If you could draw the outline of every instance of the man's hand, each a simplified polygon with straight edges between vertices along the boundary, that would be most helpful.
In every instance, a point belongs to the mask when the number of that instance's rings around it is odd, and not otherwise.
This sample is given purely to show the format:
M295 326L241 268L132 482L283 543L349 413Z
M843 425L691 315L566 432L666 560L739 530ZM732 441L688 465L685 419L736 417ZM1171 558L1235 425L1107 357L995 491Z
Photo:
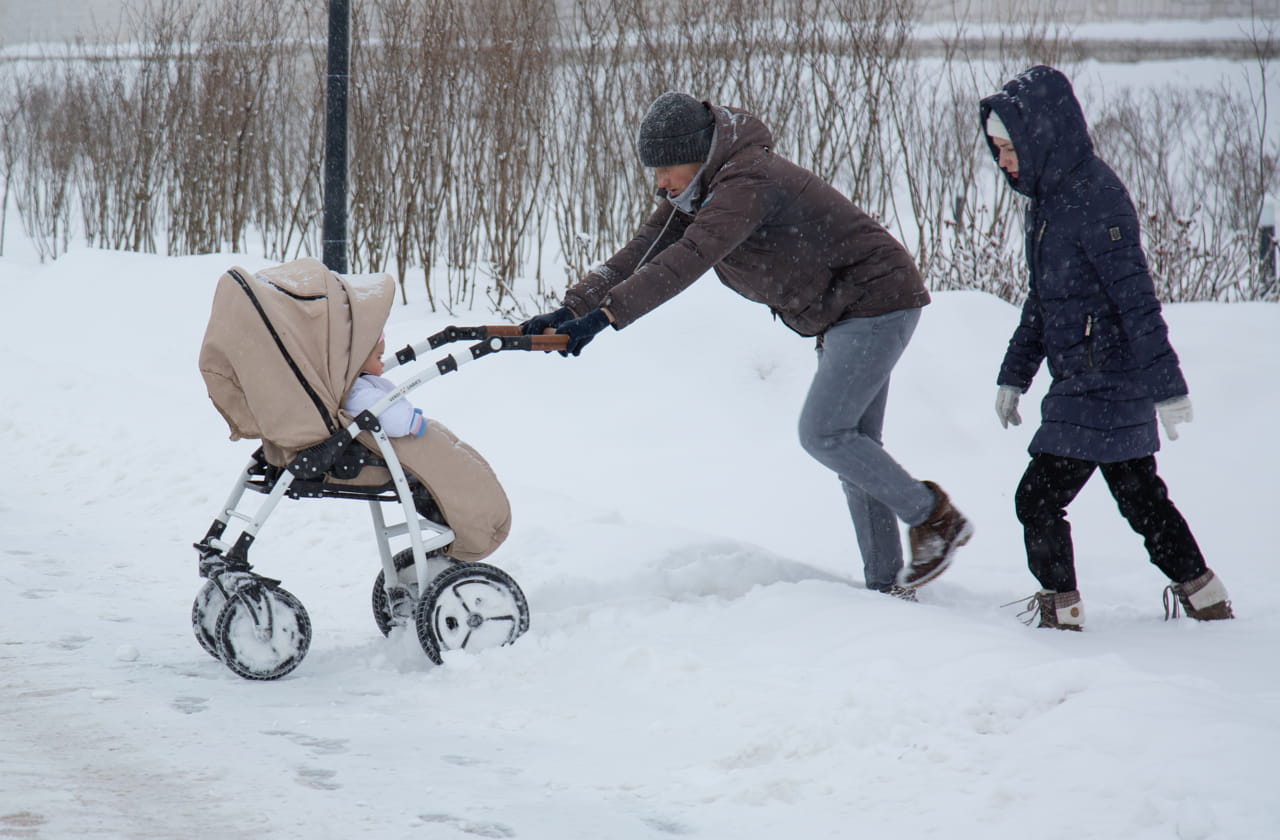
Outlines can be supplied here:
M574 313L567 307L563 307L553 312L538 315L522 323L521 330L521 335L541 335L546 329L555 329L565 323L574 319Z
M1020 391L1012 386L1000 386L998 390L995 405L995 410L1003 428L1008 428L1009 424L1016 426L1021 425L1022 419L1018 411L1018 405L1020 397Z
M569 337L568 343L565 351L561 351L563 355L571 354L575 357L579 355L584 347L601 331L611 323L607 314L601 309L596 309L584 316L564 323L556 330L556 334L563 334Z
M1188 395L1183 395L1156 404L1155 407L1160 421L1164 427L1166 434L1170 440L1178 440L1176 426L1181 423L1190 423L1193 419L1193 412L1191 402Z

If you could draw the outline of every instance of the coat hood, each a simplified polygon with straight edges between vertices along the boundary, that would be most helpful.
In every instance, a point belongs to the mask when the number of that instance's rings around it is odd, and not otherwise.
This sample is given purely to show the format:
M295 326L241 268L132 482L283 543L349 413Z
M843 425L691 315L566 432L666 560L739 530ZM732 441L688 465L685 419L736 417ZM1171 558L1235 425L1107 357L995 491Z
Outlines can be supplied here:
M716 120L711 148L706 162L699 172L700 194L700 203L704 203L709 197L710 183L723 171L736 165L744 167L772 148L774 140L771 130L755 115L733 107L707 104ZM756 153L751 153L753 147Z
M1055 191L1067 174L1095 155L1083 113L1067 77L1055 68L1039 65L1027 70L1004 85L1000 92L980 100L980 119L983 135L994 158L998 160L998 150L986 133L987 116L994 110L1008 130L1018 161L1019 171L1016 179L1004 173L1011 186L1017 191L1034 198L1041 198Z

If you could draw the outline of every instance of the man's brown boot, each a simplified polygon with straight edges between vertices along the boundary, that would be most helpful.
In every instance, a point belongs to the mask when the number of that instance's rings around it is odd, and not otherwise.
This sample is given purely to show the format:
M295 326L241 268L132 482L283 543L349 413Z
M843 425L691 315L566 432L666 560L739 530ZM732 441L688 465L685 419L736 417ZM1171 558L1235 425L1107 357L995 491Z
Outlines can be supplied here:
M911 553L911 559L899 575L898 585L909 588L918 587L933 580L944 572L950 564L955 550L969 541L973 532L973 527L965 517L952 506L946 493L932 481L923 481L925 485L934 493L937 500L934 509L924 522L910 528L908 533Z

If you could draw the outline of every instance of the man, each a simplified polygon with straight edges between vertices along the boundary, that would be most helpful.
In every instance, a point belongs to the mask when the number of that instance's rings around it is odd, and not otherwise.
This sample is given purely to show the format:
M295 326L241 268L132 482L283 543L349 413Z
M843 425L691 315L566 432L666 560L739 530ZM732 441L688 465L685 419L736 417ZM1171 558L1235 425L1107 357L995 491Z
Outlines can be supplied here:
M1179 603L1196 620L1232 618L1226 589L1206 564L1193 536L1157 474L1154 453L1159 447L1157 413L1170 439L1177 439L1177 425L1193 419L1188 390L1167 332L1139 238L1139 220L1124 186L1107 164L1095 156L1082 111L1066 76L1051 67L1035 66L1005 85L1001 92L980 101L980 117L991 152L1011 188L1029 197L1025 228L1030 290L998 376L996 411L1003 427L1022 422L1016 405L1046 358L1053 382L1042 404L1042 423L1029 447L1032 459L1015 493L1016 514L1023 526L1029 568L1042 586L1029 603L1030 624L1038 613L1040 627L1080 630L1085 615L1076 583L1073 549L1065 508L1099 468L1125 519L1144 539L1151 560L1172 582L1166 589L1166 617L1176 616Z
M775 317L801 335L818 339L818 368L799 420L800 441L807 452L838 475L844 490L862 554L866 587L915 601L915 588L939 576L950 564L955 549L969 540L973 528L936 484L914 480L883 448L881 440L890 376L930 298L909 253L885 229L813 173L774 154L772 133L758 118L742 110L699 101L684 93L666 92L653 102L639 128L637 147L642 164L653 170L658 193L665 198L628 244L568 290L560 310L533 318L522 326L527 334L551 328L569 336L568 352L576 355L607 325L620 330L685 289L710 268L728 288L769 307ZM911 560L904 569L898 519L910 525Z

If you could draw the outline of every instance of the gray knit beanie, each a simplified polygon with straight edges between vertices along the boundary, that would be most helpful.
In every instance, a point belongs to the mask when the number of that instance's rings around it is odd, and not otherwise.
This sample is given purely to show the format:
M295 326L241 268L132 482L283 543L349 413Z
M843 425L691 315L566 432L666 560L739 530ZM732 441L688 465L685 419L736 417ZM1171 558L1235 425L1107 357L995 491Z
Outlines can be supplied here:
M637 148L644 167L652 168L704 162L710 151L714 125L714 119L708 107L687 94L668 91L658 97L651 105L642 121L637 139Z

